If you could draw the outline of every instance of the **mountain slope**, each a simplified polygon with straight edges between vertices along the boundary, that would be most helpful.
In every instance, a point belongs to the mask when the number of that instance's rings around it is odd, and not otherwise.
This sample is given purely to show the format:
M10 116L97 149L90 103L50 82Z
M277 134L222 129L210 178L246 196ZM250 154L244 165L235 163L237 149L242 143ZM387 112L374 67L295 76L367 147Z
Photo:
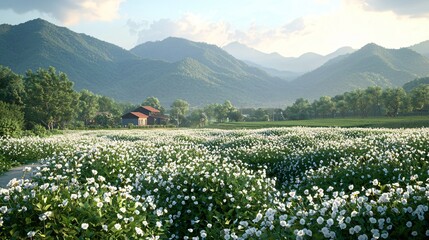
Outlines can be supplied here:
M303 73L311 71L319 67L325 63L329 60L341 55L350 53L354 51L351 47L345 47L341 48L334 52L328 55L324 56L314 53L306 53L297 58L291 57L284 57L277 53L273 53L269 54L264 53L237 42L233 42L223 47L223 49L238 59L248 62L250 62L265 68L273 68L280 71L292 72L299 73Z
M229 98L233 103L245 106L273 106L284 102L283 90L287 83L281 79L275 78L234 58L221 49L213 45L192 42L182 39L173 38L160 42L144 44L132 51L148 46L143 52L151 53L140 57L129 51L83 34L79 34L62 27L57 26L40 19L36 19L19 25L0 25L0 64L10 67L15 72L23 73L29 69L36 70L40 67L54 66L58 70L66 73L75 84L75 89L79 90L84 88L99 94L106 95L122 101L129 101L135 103L139 103L149 96L156 96L168 107L176 98L182 98L188 101L194 106L217 102L222 102Z
M421 55L415 52L405 48L401 49L387 49L374 44L368 44L359 50L346 56L340 56L339 59L334 59L317 69L300 77L293 81L293 85L305 93L305 96L314 98L323 95L335 95L358 88L364 88L375 85L385 87L400 87L405 83L418 77L429 75L429 60Z
M36 19L16 26L4 25L0 25L0 64L10 66L14 71L22 73L29 69L35 70L42 67L54 66L59 70L68 74L69 78L74 81L78 89L84 88L93 89L98 85L114 80L115 73L113 63L127 59L138 59L133 54L121 48L109 43L104 42L84 34L78 34L63 27L59 27L41 19Z
M410 49L419 53L429 58L429 40L422 42L409 47L409 49Z
M197 80L204 82L209 89L204 94L206 98L210 98L214 100L217 98L229 99L241 105L245 105L256 101L263 102L268 99L271 103L275 102L280 103L284 98L282 92L278 89L287 88L287 83L281 79L272 77L265 72L253 67L249 66L243 62L236 59L225 51L214 45L203 43L194 42L184 39L170 37L161 41L149 42L140 45L130 50L134 54L146 59L155 59L171 63L176 66L178 71L169 76L177 81L167 81L168 85L175 85L180 80L183 84ZM190 85L190 89L196 86ZM210 101L204 101L206 104Z

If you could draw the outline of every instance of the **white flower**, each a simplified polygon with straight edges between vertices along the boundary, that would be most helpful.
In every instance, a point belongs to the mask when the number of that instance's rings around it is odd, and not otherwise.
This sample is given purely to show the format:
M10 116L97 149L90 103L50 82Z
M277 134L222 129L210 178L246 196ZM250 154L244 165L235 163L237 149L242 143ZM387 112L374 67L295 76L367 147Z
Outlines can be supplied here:
M116 223L114 226L114 227L116 230L120 230L122 228L121 225L122 224Z
M33 238L35 236L36 232L34 231L30 231L27 233L27 237L29 238Z
M136 234L142 236L144 235L142 234L144 234L142 229L138 227L135 227Z
M378 179L374 179L373 181L373 185L376 186L380 183L379 182Z
M319 216L317 219L317 223L319 224L323 224L324 220L325 219Z
M156 223L156 227L161 228L162 226L162 222L161 221L157 221Z
M82 223L81 226L82 229L84 230L88 229L89 225L88 223Z
M406 224L407 227L409 228L413 227L411 226L413 225L411 221L408 221Z

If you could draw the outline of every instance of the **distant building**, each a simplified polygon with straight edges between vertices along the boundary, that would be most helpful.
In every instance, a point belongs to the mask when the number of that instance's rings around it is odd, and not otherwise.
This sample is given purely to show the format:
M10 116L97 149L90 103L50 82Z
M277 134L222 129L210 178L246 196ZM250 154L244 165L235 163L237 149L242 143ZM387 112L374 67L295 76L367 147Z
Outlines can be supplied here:
M168 116L162 115L159 110L154 108L150 106L141 106L136 109L130 112L123 115L122 118L122 126L127 126L130 124L132 124L136 126L157 125L166 124L168 120Z

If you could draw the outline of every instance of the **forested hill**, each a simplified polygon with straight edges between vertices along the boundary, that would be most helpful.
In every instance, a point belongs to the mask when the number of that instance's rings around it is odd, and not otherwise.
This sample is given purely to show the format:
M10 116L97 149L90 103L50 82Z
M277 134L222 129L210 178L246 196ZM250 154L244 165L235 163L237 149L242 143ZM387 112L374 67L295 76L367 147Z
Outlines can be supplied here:
M117 62L130 59L138 59L132 53L115 45L102 41L84 34L78 34L63 27L59 27L41 19L36 19L25 23L14 26L8 25L0 25L0 64L11 67L14 71L22 73L30 69L36 70L40 67L44 67L53 66L59 70L68 74L71 79L75 82L75 86L79 89L86 88L96 91L96 87L113 80L115 73L111 65Z
M280 79L273 77L234 58L221 49L213 45L172 38L165 41L142 45L130 51L85 35L76 33L65 28L59 27L41 19L36 19L16 26L6 25L0 25L0 64L8 66L14 71L22 73L29 69L35 70L41 67L53 66L58 70L66 73L74 83L77 90L85 88L97 93L113 97L119 100L137 103L149 96L156 96L164 103L168 105L178 98L185 99L194 105L200 105L216 102L222 102L228 99L239 105L246 106L257 105L266 106L280 104L286 101L282 91L287 88L286 83ZM149 51L137 51L151 44ZM178 54L177 49L182 49L182 53Z
M115 98L117 100L138 103L149 96L156 96L166 107L179 98L187 100L192 106L202 106L209 103L219 103L229 100L238 107L283 107L300 97L315 99L325 95L332 96L359 88L365 88L369 86L398 87L411 80L429 75L429 59L407 48L396 50L370 44L353 53L339 56L329 61L317 69L290 82L274 77L263 71L235 58L217 46L178 38L168 38L162 41L148 42L135 47L129 51L114 45L83 34L78 34L66 28L57 26L41 19L37 19L18 25L0 25L0 65L8 66L15 72L22 74L29 69L36 70L40 67L45 68L52 66L65 73L74 84L76 90L87 89L95 93ZM422 42L416 50L423 51L427 48Z
M317 98L321 93L332 96L347 91L359 88L365 88L369 86L394 87L400 87L405 83L412 80L429 75L429 59L407 48L395 49L387 49L375 44L368 44L359 50L349 55L341 56L330 61L321 67L296 79L293 84L303 92L303 97L313 98Z

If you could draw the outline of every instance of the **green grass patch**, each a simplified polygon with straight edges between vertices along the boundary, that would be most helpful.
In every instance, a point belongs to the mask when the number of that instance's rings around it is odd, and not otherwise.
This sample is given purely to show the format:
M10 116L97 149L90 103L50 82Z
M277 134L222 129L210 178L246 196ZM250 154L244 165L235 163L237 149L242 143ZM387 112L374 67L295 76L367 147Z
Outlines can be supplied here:
M256 129L263 128L286 127L295 127L299 126L308 127L343 127L350 128L354 127L373 128L414 128L429 127L429 116L402 116L394 118L384 117L354 118L327 118L321 119L299 120L278 121L270 122L239 122L217 123L208 126L208 128L233 129Z

